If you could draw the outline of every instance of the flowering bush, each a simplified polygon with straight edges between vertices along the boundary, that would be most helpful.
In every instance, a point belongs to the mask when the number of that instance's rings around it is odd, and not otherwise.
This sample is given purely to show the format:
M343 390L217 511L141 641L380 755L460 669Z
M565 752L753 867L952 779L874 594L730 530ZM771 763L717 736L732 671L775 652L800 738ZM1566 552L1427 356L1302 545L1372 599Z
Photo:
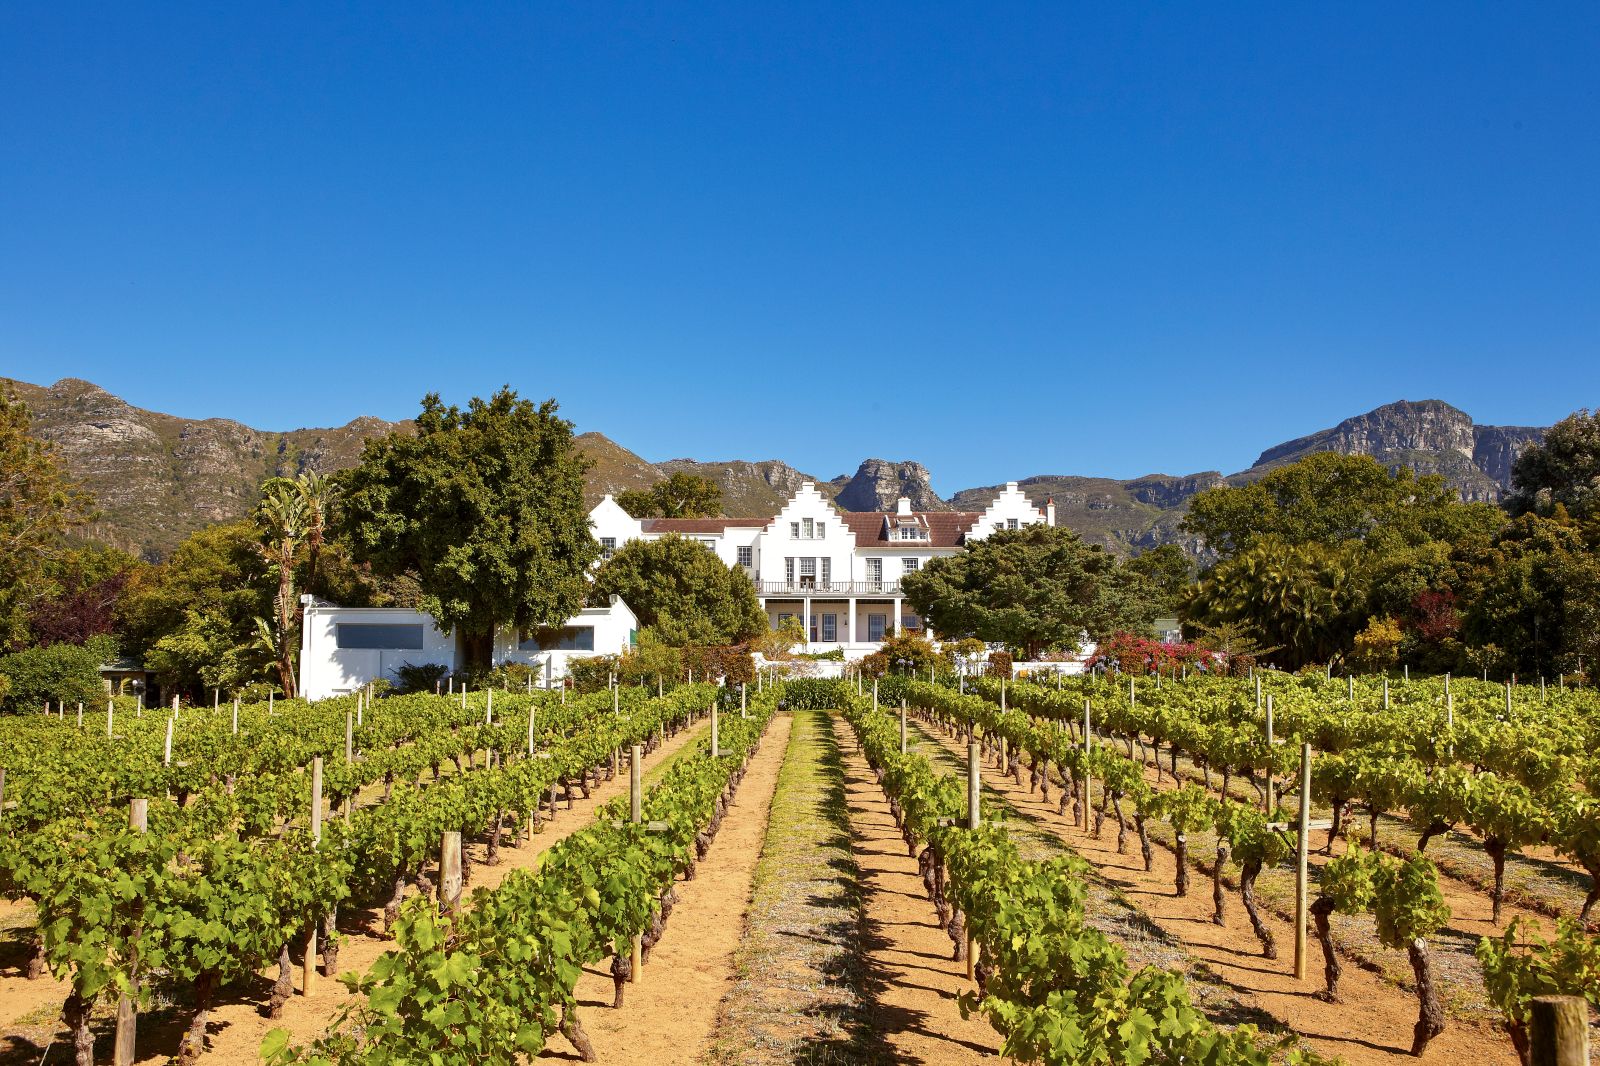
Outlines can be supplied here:
M1217 652L1201 648L1191 643L1169 644L1150 638L1124 632L1113 635L1100 643L1095 654L1085 663L1088 669L1104 665L1128 673L1167 672L1186 666L1210 672L1221 672L1225 666L1225 659Z

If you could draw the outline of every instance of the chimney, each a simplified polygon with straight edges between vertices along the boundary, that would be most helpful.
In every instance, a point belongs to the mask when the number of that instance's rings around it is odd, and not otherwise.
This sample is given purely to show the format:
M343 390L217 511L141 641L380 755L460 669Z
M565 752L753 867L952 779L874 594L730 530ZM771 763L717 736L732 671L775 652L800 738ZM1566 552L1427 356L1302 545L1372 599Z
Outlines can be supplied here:
M1047 497L1045 513L1046 513L1046 525L1053 527L1056 525L1056 507L1052 496Z
M898 517L906 517L910 516L912 512L909 498L902 496L897 499L897 506L896 513Z

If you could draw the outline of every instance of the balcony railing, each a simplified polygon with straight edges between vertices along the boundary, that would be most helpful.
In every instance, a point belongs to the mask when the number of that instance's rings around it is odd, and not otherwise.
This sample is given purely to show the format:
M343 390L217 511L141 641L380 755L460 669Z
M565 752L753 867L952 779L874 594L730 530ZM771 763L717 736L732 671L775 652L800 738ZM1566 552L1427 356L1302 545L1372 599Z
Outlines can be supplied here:
M782 581L755 581L758 594L764 596L781 596L814 597L821 595L850 595L857 596L880 595L900 595L899 581L823 581L808 579L800 579L794 582Z

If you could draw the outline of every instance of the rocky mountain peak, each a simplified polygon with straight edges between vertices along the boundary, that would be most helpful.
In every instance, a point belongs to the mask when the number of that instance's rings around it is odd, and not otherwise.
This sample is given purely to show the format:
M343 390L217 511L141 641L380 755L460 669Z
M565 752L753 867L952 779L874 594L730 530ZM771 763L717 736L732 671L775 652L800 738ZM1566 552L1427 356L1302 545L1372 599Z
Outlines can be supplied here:
M1321 451L1373 455L1389 452L1452 452L1470 460L1475 446L1472 419L1464 412L1442 401L1426 400L1418 402L1402 401L1384 405L1364 414L1346 419L1333 428L1280 444L1261 453L1254 466L1260 467L1284 459Z
M900 497L908 497L914 510L942 510L949 506L932 490L929 471L919 463L910 461L892 462L880 459L868 459L861 463L856 473L844 483L836 498L839 506L852 511L893 511Z

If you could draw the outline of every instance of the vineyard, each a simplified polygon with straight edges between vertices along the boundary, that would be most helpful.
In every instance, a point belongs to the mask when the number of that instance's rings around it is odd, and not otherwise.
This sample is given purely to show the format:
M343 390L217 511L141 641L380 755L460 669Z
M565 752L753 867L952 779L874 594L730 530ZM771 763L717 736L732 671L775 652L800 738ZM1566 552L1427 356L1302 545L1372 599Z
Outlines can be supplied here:
M5 896L0 955L1 1062L510 1063L552 1057L604 1062L1209 1062L1528 1061L1534 997L1558 992L1600 1003L1600 950L1586 925L1600 892L1600 698L1565 686L1269 674L1257 678L1079 677L1045 684L948 677L607 689L593 694L483 691L150 709L122 700L97 711L60 708L0 722L0 889Z

